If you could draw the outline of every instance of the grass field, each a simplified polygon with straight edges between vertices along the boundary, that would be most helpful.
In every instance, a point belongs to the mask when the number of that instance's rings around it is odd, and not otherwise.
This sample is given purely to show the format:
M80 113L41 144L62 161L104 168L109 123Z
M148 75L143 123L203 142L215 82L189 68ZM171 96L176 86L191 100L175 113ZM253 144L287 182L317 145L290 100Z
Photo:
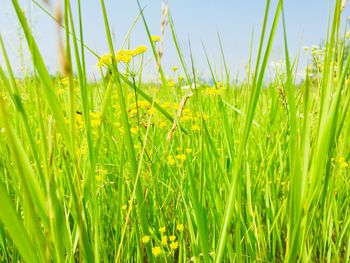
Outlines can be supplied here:
M101 14L104 18L106 38L111 51L107 54L96 54L84 44L82 22L75 29L73 19L81 21L82 13L73 14L68 0L63 1L62 11L52 15L61 25L60 52L62 71L60 75L50 76L18 0L11 0L26 38L35 71L32 75L19 79L13 73L10 54L5 50L9 43L0 42L5 64L0 67L0 262L288 262L350 262L350 199L349 160L350 156L349 79L350 56L346 55L346 34L342 26L342 1L335 0L324 48L314 48L300 54L314 59L303 81L297 80L299 56L290 58L282 1L273 9L268 1L258 37L259 49L251 51L246 79L235 82L226 66L225 51L218 40L224 70L218 75L207 57L207 66L210 70L212 82L206 83L197 78L195 62L187 64L176 36L174 24L169 14L165 17L169 22L167 29L178 52L179 64L168 77L163 72L159 51L163 42L150 32L142 11L136 22L143 23L149 38L149 43L129 43L132 48L114 47L104 1L101 0ZM277 27L284 29L285 65L268 83L266 73ZM102 73L99 81L88 81L85 58L87 52L94 53ZM152 65L160 71L153 82L143 80L145 54L154 56Z

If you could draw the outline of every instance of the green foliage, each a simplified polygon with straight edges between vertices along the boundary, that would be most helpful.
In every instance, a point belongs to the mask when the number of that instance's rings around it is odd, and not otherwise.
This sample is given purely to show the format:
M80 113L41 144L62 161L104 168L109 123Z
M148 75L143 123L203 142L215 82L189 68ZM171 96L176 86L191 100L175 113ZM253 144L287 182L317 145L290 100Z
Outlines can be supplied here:
M181 69L167 77L158 63L157 44L152 36L140 3L135 2L140 11L119 51L112 41L111 30L104 0L100 0L109 53L100 56L84 43L83 14L78 0L78 14L73 13L68 0L64 4L61 27L64 34L62 56L67 66L63 76L50 76L19 2L11 0L25 35L35 69L35 76L18 79L14 76L5 44L0 37L0 45L6 68L0 68L0 261L27 262L241 262L350 262L350 207L349 160L350 156L349 79L350 58L347 45L341 32L341 2L336 1L322 55L317 65L317 75L310 69L301 85L296 82L297 60L290 57L288 46L288 30L284 18L283 1L279 0L274 11L267 0L257 53L251 48L247 80L232 83L220 34L218 39L224 72L217 74L203 44L204 52L214 85L199 81L192 52L189 66L176 35L175 22L168 16L172 42L177 52ZM131 32L139 18L147 33L155 67L160 71L155 83L144 83L142 74L148 48L143 45L133 49L124 49ZM283 29L285 57L285 72L279 71L271 83L265 84L266 70L278 26ZM88 82L86 74L85 52L92 53L101 67L101 81Z

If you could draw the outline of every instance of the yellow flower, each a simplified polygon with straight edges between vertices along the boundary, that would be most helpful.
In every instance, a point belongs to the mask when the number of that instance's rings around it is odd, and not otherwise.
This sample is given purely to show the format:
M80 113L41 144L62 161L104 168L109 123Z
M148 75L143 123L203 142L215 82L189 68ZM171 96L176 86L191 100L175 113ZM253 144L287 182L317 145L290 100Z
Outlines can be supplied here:
M173 242L174 240L175 242L176 236L173 235L169 237L169 240Z
M97 64L98 67L102 67L106 66L107 67L111 65L112 63L112 58L111 54L106 54L102 56L99 60Z
M167 122L165 121L163 121L159 123L159 127L162 128L166 127L167 126Z
M189 154L192 153L192 149L191 148L187 148L186 147L185 152Z
M168 237L166 236L162 236L161 239L161 244L163 245L167 245L167 243Z
M131 104L130 105L131 108L135 108L136 109L137 107L141 108L145 108L150 107L150 103L148 101L144 100L141 100L136 103L137 102L135 102Z
M142 238L142 242L143 244L147 244L150 240L150 237L148 235L144 235Z
M119 50L116 55L116 58L115 58L117 62L121 62L128 63L130 62L134 53L132 50Z
M168 156L167 161L170 166L172 166L176 164L176 163L175 159L171 156Z
M162 251L160 247L156 246L157 247L153 247L152 250L152 254L156 257L162 253Z
M194 131L200 131L200 126L199 126L195 124L195 125L192 126L191 130Z
M100 126L101 122L101 113L97 112L90 112L91 121L91 125L92 127L96 127Z
M126 210L127 209L127 205L123 205L121 208L122 210Z
M172 69L173 72L175 72L179 69L178 68L177 66L173 66Z
M132 57L133 56L126 55L124 56L116 56L116 61L120 62L129 63L131 61Z
M108 171L104 169L101 169L97 170L96 180L99 181L100 181L104 180L108 172L106 172Z
M340 164L340 168L342 168L343 169L348 167L349 166L347 162L341 162Z
M345 159L345 158L341 156L339 157L338 157L334 159L332 157L332 161L335 161L339 168L344 169L348 167L349 167L348 161L347 163Z
M185 161L186 159L186 155L184 154L180 154L176 155L176 158L182 161Z
M176 242L172 242L170 245L171 250L176 250L178 247L179 245L177 240Z
M84 128L84 124L85 124L84 120L81 114L76 114L75 116L76 126L79 130L80 129Z
M208 115L204 113L202 115L204 120L208 120L209 119L209 115Z
M63 79L62 77L61 83L66 86L69 84L69 78L68 77L64 77Z
M167 85L170 87L174 87L175 85L175 83L173 79L171 78L169 78L168 81Z
M137 109L131 109L129 113L131 117L135 116L137 113Z
M220 95L221 91L220 93L220 90L219 90L214 87L206 89L206 93L209 95L215 95L213 96L217 95Z
M120 49L122 50L118 50L116 54L116 56L131 56L135 53L134 52L133 50L125 49Z
M176 228L177 228L178 231L183 231L184 227L183 228L183 224L177 224Z
M60 88L56 90L56 94L59 96L65 93L65 89L61 88Z
M159 229L160 234L161 233L165 233L166 231L166 227L162 227L160 228Z
M153 114L157 112L155 111L157 111L155 107L152 107L148 109L147 112L149 114Z
M157 42L161 41L160 40L160 37L156 35L152 35L154 36L151 36L151 40L156 43Z
M143 45L142 45L140 46L139 46L133 50L133 56L136 56L144 53L148 50L147 46Z
M137 134L138 130L138 127L132 127L131 129L130 127L130 132L133 134Z

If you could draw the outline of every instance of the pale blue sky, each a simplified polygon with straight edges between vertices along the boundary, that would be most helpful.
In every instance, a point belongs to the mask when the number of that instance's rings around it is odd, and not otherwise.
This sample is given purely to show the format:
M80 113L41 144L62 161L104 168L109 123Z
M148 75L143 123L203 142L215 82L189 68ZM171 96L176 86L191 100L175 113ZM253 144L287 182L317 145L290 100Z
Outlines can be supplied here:
M239 71L241 75L249 56L249 48L253 27L255 32L255 46L257 45L266 1L262 0L168 0L169 9L173 17L177 33L184 52L188 55L188 38L191 42L198 71L205 75L208 71L201 42L205 43L209 56L220 71L220 62L217 35L217 31L220 32L227 60L233 74ZM285 9L289 46L293 55L304 46L319 44L326 34L330 7L334 5L335 0L285 0ZM23 7L32 18L34 31L46 63L53 73L57 70L58 60L56 27L50 18L28 0L21 0ZM86 44L101 54L108 52L99 0L82 0L83 6L85 33L84 33ZM120 45L138 12L136 0L106 0L111 26L115 35L116 50ZM19 61L19 28L10 0L1 0L0 13L0 31L4 39L16 72L20 72ZM141 4L145 7L145 15L151 29L151 33L156 35L160 34L161 8L161 0L141 0ZM180 65L171 37L169 27L166 34L165 46L164 65L167 72L174 65ZM141 19L131 34L131 45L135 46L147 43L145 31ZM276 37L272 57L273 61L283 57L283 43L280 29ZM87 63L89 75L93 77L96 62L95 58L87 54ZM350 16L349 7L344 11L344 17ZM305 66L306 59L302 59L301 67ZM0 56L0 63L3 64L2 54ZM277 0L272 0L275 6Z

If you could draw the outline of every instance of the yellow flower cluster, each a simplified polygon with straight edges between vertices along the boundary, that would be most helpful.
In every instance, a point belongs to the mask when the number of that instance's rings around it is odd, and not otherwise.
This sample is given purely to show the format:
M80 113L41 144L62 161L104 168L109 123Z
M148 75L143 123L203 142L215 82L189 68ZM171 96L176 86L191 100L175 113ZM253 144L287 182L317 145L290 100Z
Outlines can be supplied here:
M160 227L158 230L161 235L160 241L157 237L153 240L155 244L156 245L152 247L152 252L153 256L157 257L158 256L165 252L172 252L178 249L179 247L179 242L174 234L170 236L167 236L166 233L167 230L166 227ZM141 240L141 242L145 245L151 242L151 237L148 235L144 235ZM177 223L176 228L179 232L181 232L185 229L184 228L183 224L178 224Z
M177 249L179 245L178 241L175 242L174 240L171 244L170 242L170 246L171 250L176 250Z
M159 42L160 41L160 37L156 35L152 35L154 36L151 36L151 40L154 42Z
M101 124L101 113L99 112L91 112L90 114L91 122L91 126L94 128L99 127Z
M146 235L145 234L142 238L142 240L141 240L143 244L147 244L150 240L150 236Z
M122 62L126 64L130 62L131 61L133 57L135 57L144 53L148 50L147 46L143 45L141 45L132 50L128 49L124 49L118 50L115 56L115 60L118 62ZM110 54L104 54L99 60L97 64L98 67L110 67L112 64L112 55Z
M97 64L98 67L107 67L111 66L112 62L112 55L110 54L106 54L102 56L99 60Z
M210 87L212 88L207 88L205 91L206 94L212 96L221 95L221 90L214 88L216 87Z
M152 253L155 257L159 256L162 252L162 249L158 246L156 246L152 248Z
M332 162L333 161L335 165L341 169L345 169L349 167L349 163L346 161L344 157L340 156L341 157L332 158Z

